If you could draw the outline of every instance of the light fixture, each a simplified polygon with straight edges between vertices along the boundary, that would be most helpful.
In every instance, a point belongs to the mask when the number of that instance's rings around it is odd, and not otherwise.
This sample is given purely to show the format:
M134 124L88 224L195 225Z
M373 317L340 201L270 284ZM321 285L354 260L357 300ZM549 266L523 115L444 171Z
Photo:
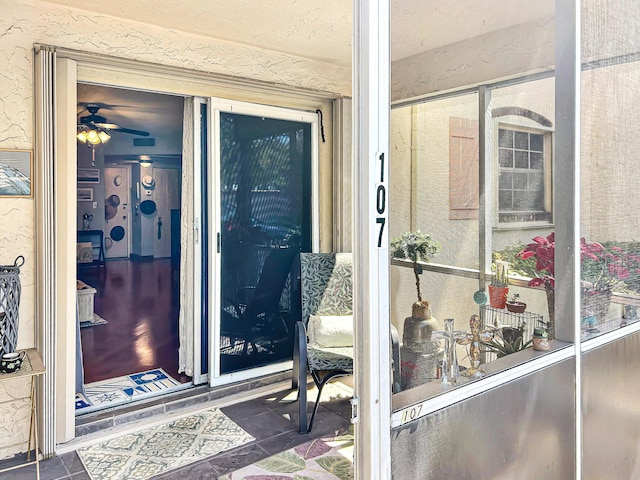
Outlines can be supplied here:
M77 139L83 143L88 143L94 145L101 143L105 143L112 137L103 130L95 128L86 130L86 127L82 127L82 128L77 135Z
M149 155L140 155L139 160L139 165L143 167L147 167L151 166L152 163L151 158Z

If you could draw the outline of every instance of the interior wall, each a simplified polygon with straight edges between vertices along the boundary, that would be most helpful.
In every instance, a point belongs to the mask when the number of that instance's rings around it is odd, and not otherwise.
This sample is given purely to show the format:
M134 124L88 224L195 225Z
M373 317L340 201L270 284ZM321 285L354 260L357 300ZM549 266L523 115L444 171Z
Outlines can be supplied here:
M94 184L80 184L79 187L92 188L94 195L94 201L78 201L77 229L82 229L83 214L92 215L91 229L103 230L106 238L109 229L104 214L107 195L104 172L105 166L121 164L132 164L131 160L111 160L116 156L130 155L135 158L141 155L182 155L182 131L183 99L180 95L170 96L140 91L133 95L123 95L124 90L93 85L79 84L78 89L78 104L109 102L97 113L110 121L115 110L125 119L115 122L126 128L131 124L125 120L129 114L138 118L149 119L149 125L139 127L149 129L149 137L143 137L114 130L110 132L111 138L105 143L101 143L94 146L77 142L79 168L98 168L101 173L101 182ZM140 227L135 206L139 201L132 195L129 207L133 227ZM140 255L141 250L139 232L132 228L132 253ZM133 142L136 138L154 138L154 146L136 147ZM162 115L163 119L157 122L153 120L154 115ZM135 193L136 181L131 180L132 193ZM88 115L89 111L83 109L78 117ZM138 174L137 166L133 164L132 173Z

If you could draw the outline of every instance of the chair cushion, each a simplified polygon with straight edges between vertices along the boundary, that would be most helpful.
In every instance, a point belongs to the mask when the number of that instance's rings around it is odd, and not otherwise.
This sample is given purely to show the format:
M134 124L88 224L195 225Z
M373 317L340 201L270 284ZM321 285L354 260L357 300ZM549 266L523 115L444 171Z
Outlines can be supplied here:
M331 348L320 348L309 345L307 350L308 362L310 369L315 371L322 370L342 370L346 372L353 372L353 347Z
M311 315L309 318L308 329L309 341L311 345L322 348L349 347L353 347L353 320L352 315L336 316L325 316Z

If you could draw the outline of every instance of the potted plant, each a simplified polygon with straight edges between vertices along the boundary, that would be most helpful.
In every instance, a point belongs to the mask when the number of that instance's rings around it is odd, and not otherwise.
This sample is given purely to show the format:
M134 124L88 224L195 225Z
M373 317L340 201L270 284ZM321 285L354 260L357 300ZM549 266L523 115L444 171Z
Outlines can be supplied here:
M519 301L519 294L515 293L506 301L506 307L509 312L516 313L521 313L525 312L527 306L526 303Z
M418 231L404 233L401 237L391 240L391 257L400 259L409 260L413 263L413 269L416 282L417 300L412 306L412 313L410 317L405 318L403 333L403 345L408 348L421 349L424 342L431 339L432 332L439 329L438 321L432 316L429 302L423 299L421 290L420 277L423 268L418 262L429 262L439 251L442 246L429 235Z
M422 272L422 267L418 262L423 262L428 263L440 250L442 246L428 234L418 231L404 233L400 238L396 238L391 241L391 256L394 258L409 260L413 263L413 269L415 277L418 303L423 301L420 282L420 275Z
M489 288L489 295L490 307L498 309L504 309L506 305L506 301L508 292L508 287L509 281L508 277L509 263L500 259L500 255L496 253L496 260L494 264L494 273Z
M533 333L532 341L533 349L539 351L546 351L550 350L549 337L548 339L550 324L550 322L546 322L543 320L538 320L539 326L534 328Z
M627 261L621 249L614 247L607 249L598 242L589 243L582 237L580 241L581 263L581 287L582 291L581 300L581 314L582 318L604 319L608 310L613 288L630 275L627 265ZM555 336L554 300L555 296L555 237L553 232L545 237L537 236L516 255L523 260L531 259L535 261L535 270L529 274L536 276L529 281L528 285L533 287L544 286L548 298L549 321L548 336L551 341Z
M530 339L525 342L523 337L526 323L521 320L517 327L509 326L505 326L496 329L493 339L488 341L482 341L486 352L494 353L499 358L529 348L533 341Z

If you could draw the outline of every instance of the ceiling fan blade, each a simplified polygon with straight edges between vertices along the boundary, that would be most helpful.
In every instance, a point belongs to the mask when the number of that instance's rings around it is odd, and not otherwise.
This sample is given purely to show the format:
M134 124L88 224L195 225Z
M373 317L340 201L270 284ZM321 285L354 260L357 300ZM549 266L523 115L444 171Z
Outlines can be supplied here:
M121 129L119 125L111 123L101 122L93 122L92 124L100 128L112 130Z
M149 132L132 129L122 127L112 124L105 124L108 125L113 125L113 127L109 126L108 128L107 126L103 127L105 130L109 130L141 136L145 136L145 137L150 135Z
M98 115L97 112L101 109L103 105L92 103L90 104L86 104L86 110L89 111L90 115L79 118L82 125L109 131L115 131L141 136L149 136L149 132L121 127L118 124L108 123L104 117Z

